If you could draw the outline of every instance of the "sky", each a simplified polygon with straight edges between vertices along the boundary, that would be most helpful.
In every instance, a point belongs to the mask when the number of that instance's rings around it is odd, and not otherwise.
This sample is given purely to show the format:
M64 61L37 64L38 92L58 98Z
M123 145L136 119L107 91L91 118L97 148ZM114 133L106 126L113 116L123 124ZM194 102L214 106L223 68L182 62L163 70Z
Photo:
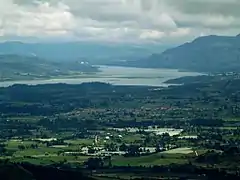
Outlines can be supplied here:
M116 42L130 42L147 43L152 42L166 44L174 44L189 41L199 36L203 36L212 34L219 35L236 35L240 33L240 0L0 0L0 39L20 39L24 40L31 39L39 40L43 39L48 40L72 40L76 41L80 40L93 41Z

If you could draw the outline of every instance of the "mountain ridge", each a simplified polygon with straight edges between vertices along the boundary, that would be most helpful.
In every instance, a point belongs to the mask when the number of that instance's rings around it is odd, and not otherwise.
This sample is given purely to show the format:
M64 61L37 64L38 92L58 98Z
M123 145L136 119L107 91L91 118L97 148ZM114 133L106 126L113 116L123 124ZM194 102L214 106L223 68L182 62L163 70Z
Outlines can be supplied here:
M78 41L74 42L32 42L10 41L0 42L0 54L13 54L24 55L35 54L39 57L52 61L74 61L80 59L84 59L88 61L94 62L107 61L111 61L114 59L127 59L125 58L134 59L138 59L142 57L146 57L150 56L154 52L164 51L168 46L162 46L158 44L157 45L153 44L145 44L141 45L131 44L118 44L116 43L112 44L108 43L92 42L82 42Z
M124 65L130 66L152 68L167 68L184 70L189 71L205 72L210 73L233 72L240 72L240 36L220 36L212 35L210 36L199 37L190 42L188 42L174 48L168 49L160 54L153 54L149 57L138 61L129 61Z

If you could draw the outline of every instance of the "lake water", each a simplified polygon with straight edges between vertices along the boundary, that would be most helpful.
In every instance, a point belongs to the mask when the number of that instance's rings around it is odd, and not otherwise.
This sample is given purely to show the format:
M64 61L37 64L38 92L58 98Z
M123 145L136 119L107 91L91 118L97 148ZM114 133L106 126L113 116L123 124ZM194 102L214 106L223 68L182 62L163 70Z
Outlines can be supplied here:
M197 76L202 74L194 72L181 72L177 70L169 69L159 69L139 68L125 67L105 66L99 66L101 71L95 75L90 75L82 77L76 78L53 79L45 80L38 80L16 81L12 81L0 82L0 87L7 87L16 84L26 84L28 85L47 84L63 83L70 84L80 84L84 82L101 82L110 83L116 85L131 85L154 86L168 86L164 82L171 79L187 76Z

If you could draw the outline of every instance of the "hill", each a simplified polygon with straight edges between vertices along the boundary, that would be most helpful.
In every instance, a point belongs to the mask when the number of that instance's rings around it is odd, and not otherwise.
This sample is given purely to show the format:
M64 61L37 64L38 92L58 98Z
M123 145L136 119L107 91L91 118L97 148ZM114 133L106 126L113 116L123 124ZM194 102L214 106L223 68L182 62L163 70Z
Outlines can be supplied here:
M212 36L200 37L189 43L186 43L175 48L169 49L160 54L152 54L149 58L136 61L131 61L125 64L129 66L145 67L154 68L172 68L177 69L194 71L201 72L214 72L212 73L221 72L240 72L240 35L234 37L222 36Z
M0 81L9 80L25 80L37 78L46 78L54 76L68 75L74 72L76 73L87 72L96 72L97 68L91 66L91 65L84 63L75 61L75 62L64 63L64 62L59 63L55 62L47 61L38 57L34 56L9 55L0 55Z

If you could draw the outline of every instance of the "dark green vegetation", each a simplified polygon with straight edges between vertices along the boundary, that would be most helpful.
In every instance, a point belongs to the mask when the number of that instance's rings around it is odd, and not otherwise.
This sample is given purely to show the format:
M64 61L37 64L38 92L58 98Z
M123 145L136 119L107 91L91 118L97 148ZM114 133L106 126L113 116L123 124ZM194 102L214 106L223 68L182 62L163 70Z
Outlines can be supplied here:
M105 179L113 179L117 177L121 179L153 178L162 177L171 179L178 177L189 179L213 179L217 177L224 179L230 179L239 178L240 115L240 81L239 74L230 73L211 76L190 77L177 79L172 81L185 84L181 86L173 86L166 88L161 88L137 86L117 86L101 83L87 83L76 85L59 84L30 86L24 85L16 85L5 88L0 88L0 153L3 160L17 165L28 163L38 165L56 167L64 169L74 169L78 172L83 172L96 178Z
M1 99L0 100L2 114L9 114L13 113L34 115L37 116L52 115L63 112L70 112L74 110L86 111L88 109L98 112L103 111L101 117L106 121L108 117L114 122L125 119L138 121L138 115L142 121L152 120L156 121L168 118L178 120L182 118L186 120L197 117L206 118L236 118L239 114L239 109L238 105L239 97L239 84L240 80L238 74L227 75L209 76L209 80L204 82L198 81L199 77L193 78L193 82L189 82L182 86L170 86L169 88L161 89L150 87L113 86L109 84L99 83L86 83L79 85L68 85L64 84L46 85L31 86L23 85L16 85L6 88L0 88ZM120 116L121 110L126 110L125 116ZM119 117L114 116L119 112ZM160 111L154 113L157 109ZM178 80L173 80L178 83ZM205 79L204 75L202 78Z
M103 179L101 180L114 179L129 179L129 178L137 180L146 179L144 180L157 179L183 179L206 180L204 179L212 180L216 179L229 180L229 179L234 180L239 178L239 176L226 172L220 169L211 168L200 168L189 164L178 166L180 165L160 166L155 166L150 168L140 167L124 167L106 168L102 168L97 171L95 171L93 176L93 171L89 170L81 169L71 169L68 167L63 168L51 166L40 166L22 163L20 164L15 164L4 161L0 163L0 175L2 179L7 180L50 180L54 179L63 180L96 180Z
M196 39L190 43L186 43L178 47L167 50L161 54L153 54L150 58L137 61L128 61L123 65L140 67L161 68L169 68L202 72L240 72L240 36L233 37L221 36L208 36L206 37L200 37Z
M48 79L52 77L56 77L61 76L59 77L68 76L81 75L81 73L86 73L97 72L97 68L90 66L92 65L86 64L82 64L81 62L75 61L77 62L60 63L47 61L37 57L33 55L26 56L14 55L0 55L0 81L15 80L20 80L43 79Z
M51 180L55 179L60 180L70 180L68 179L75 180L80 180L78 179L85 180L94 180L94 179L83 175L81 172L70 170L64 170L51 167L36 166L28 164L14 164L4 161L0 163L0 176L2 180Z

